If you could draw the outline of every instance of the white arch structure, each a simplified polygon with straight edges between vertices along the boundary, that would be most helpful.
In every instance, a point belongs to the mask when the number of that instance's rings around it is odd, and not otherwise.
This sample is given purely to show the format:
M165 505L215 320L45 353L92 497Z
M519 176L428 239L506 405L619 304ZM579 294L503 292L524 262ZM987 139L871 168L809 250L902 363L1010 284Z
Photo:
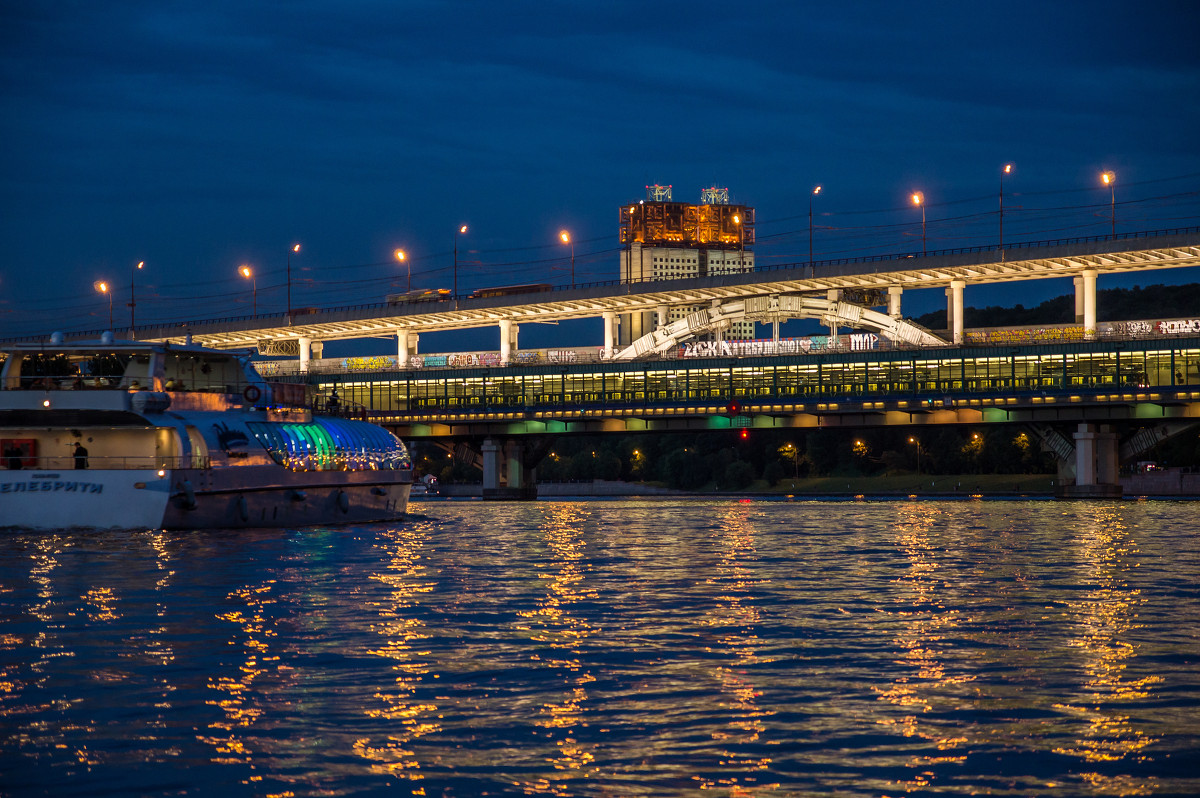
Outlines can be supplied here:
M721 303L700 310L643 336L613 356L613 360L630 360L650 354L663 354L684 341L711 330L724 328L734 321L747 320L769 321L796 318L818 319L825 326L872 330L896 342L922 346L942 346L948 343L911 322L852 303L818 296L790 295L769 295L752 297Z

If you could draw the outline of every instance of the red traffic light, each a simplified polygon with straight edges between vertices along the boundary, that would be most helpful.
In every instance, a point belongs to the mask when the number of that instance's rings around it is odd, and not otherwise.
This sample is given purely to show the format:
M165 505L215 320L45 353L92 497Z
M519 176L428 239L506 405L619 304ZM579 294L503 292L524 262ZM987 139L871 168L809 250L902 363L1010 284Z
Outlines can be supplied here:
M749 430L745 428L741 428L739 435L740 439L745 440L749 439Z
M735 401L731 401L728 405L727 409L729 414L734 415L739 414L742 408L739 402Z

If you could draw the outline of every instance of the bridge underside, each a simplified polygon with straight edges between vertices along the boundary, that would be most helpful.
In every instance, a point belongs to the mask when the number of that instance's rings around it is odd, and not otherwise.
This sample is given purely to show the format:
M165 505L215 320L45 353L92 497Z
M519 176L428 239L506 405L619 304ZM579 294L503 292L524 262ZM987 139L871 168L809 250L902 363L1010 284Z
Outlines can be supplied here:
M640 357L665 354L685 341L706 333L727 328L733 323L741 320L767 322L794 319L816 319L829 328L842 327L876 332L897 343L919 346L943 346L947 342L914 323L852 303L830 298L805 295L769 295L719 302L660 328L637 339L614 356L614 360L632 360Z

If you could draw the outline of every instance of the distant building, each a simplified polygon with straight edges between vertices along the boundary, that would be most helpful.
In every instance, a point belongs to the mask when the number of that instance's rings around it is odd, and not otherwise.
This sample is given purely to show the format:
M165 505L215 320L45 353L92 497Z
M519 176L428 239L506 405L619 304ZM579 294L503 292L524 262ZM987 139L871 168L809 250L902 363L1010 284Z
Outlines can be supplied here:
M621 280L627 282L695 278L752 271L754 267L754 209L748 206L728 204L728 189L714 187L703 190L700 205L671 201L671 186L647 186L647 200L623 206L620 211ZM622 315L617 342L624 347L656 327L655 312ZM736 322L719 334L723 340L749 340L755 337L754 322ZM671 323L698 309L693 307L672 307L664 323ZM717 335L708 334L700 340L713 340Z

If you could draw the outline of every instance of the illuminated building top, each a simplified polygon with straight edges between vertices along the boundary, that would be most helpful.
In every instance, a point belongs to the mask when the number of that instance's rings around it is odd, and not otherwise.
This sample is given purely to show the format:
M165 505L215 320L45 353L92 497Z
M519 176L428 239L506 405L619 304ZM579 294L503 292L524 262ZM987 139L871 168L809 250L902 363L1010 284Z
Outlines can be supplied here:
M749 206L728 204L694 204L665 201L645 201L620 208L620 242L624 245L635 243L651 246L716 249L746 249L755 243L755 210Z

